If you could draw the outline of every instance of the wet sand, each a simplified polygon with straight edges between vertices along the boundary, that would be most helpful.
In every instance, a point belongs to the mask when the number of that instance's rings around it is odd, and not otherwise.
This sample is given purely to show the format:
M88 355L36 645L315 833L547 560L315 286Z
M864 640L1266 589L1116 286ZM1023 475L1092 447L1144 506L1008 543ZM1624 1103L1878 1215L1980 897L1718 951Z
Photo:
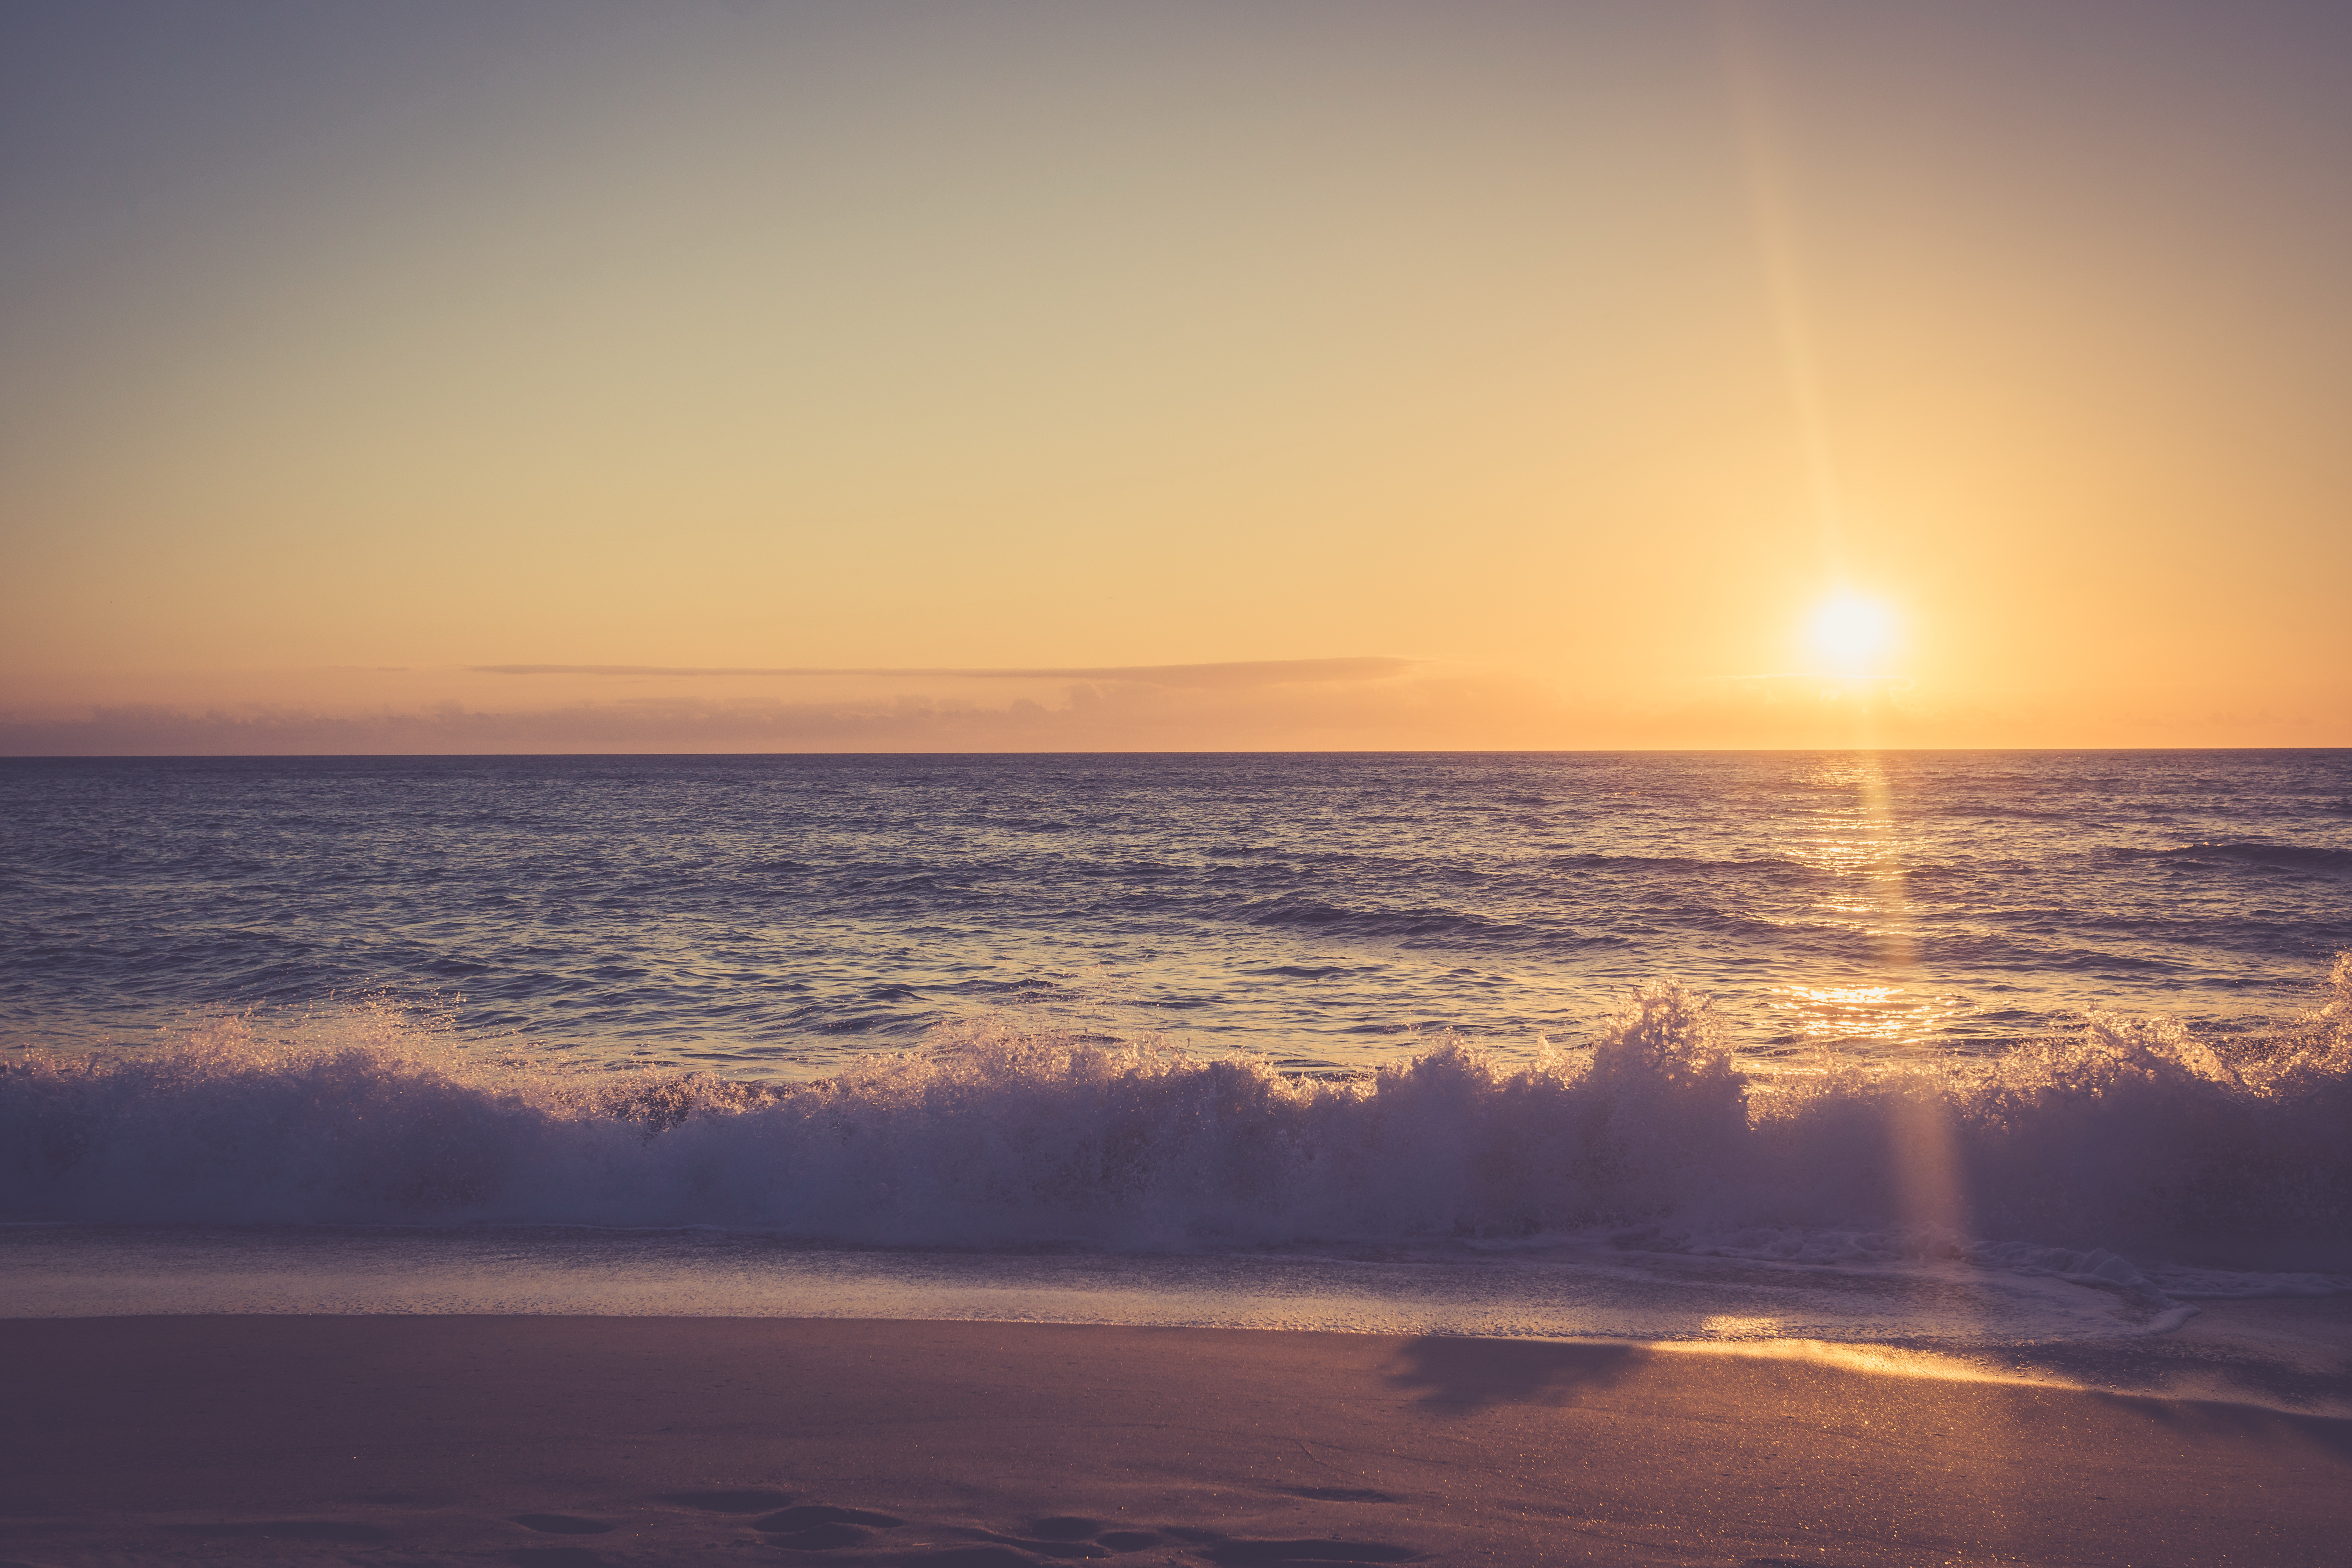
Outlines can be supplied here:
M2229 1405L1892 1375L1807 1363L1590 1344L1155 1328L824 1320L381 1316L110 1318L0 1321L7 1393L0 1426L0 1563L882 1563L994 1568L1077 1560L1197 1568L1345 1562L1820 1564L2319 1563L2336 1557L2352 1516L2352 1422Z

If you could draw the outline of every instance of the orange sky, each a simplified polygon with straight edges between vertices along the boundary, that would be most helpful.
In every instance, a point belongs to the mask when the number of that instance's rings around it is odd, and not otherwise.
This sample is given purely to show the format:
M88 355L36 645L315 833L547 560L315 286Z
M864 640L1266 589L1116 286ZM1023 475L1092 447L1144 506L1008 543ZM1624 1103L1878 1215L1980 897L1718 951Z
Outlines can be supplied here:
M1940 745L2352 745L2352 19L2328 5L1748 4L1744 5L1022 5L16 7L0 21L11 210L0 266L0 752L27 752ZM1842 592L1884 604L1898 630L1885 650L1844 669L1807 638L1817 605Z

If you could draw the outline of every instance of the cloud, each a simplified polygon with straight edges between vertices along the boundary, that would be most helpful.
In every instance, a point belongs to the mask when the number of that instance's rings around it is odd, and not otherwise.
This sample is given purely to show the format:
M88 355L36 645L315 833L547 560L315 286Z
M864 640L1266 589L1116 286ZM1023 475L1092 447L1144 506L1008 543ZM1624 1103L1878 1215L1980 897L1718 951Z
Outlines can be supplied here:
M580 667L523 667L548 683L466 671L467 700L418 700L418 689L371 705L299 700L184 703L101 700L37 714L0 714L0 755L358 754L541 752L940 752L1431 749L1557 745L1548 689L1514 674L1394 658L1351 658L1086 669L889 672L891 689L825 695L835 675L760 671L765 689L744 691L728 674L666 669L606 698ZM634 667L588 667L635 677Z
M1749 678L1688 683L1640 700L1595 700L1511 669L1401 659L1334 659L1085 669L909 671L728 672L632 667L509 667L531 679L488 670L377 676L373 688L345 681L281 688L276 700L151 701L89 696L0 714L0 756L559 753L1483 751L2341 744L2342 714L2218 710L2195 726L2105 703L2088 724L2078 702L1971 708L1886 681L1846 682Z
M1313 659L1226 662L1134 667L990 668L673 667L633 665L504 664L467 667L469 672L515 676L541 676L743 678L853 678L1047 680L1069 679L1175 687L1238 687L1385 679L1407 673L1427 661L1389 657L1361 657Z

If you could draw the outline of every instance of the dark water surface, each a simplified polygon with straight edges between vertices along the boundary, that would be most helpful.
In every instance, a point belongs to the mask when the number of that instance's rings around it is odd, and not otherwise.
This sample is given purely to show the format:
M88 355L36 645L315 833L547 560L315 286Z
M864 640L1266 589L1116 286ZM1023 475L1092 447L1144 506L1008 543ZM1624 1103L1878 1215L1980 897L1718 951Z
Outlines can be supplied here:
M1250 1049L1296 1071L1365 1069L1452 1029L1516 1054L1541 1034L1570 1045L1639 981L1675 977L1717 998L1744 1051L1982 1052L2073 1026L2085 1009L2166 1012L2209 1034L2255 1028L2311 1002L2332 953L2352 945L2352 752L2261 752L55 760L0 762L0 1029L13 1044L129 1042L188 1012L375 993L451 1008L457 1029L751 1077L805 1079L960 1015L992 1008L1112 1037L1161 1031L1198 1050Z

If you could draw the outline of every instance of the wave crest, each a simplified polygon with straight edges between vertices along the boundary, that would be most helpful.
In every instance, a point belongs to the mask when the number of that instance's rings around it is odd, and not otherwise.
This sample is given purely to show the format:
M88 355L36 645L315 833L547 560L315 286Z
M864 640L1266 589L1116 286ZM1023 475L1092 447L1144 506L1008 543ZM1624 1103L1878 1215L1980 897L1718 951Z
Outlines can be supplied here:
M1709 1004L1671 984L1643 987L1588 1047L1517 1064L1450 1039L1354 1084L1284 1077L1256 1058L1202 1059L1151 1041L1111 1046L996 1016L968 1020L823 1083L768 1088L686 1073L579 1073L516 1057L491 1059L379 1009L318 1019L291 1044L268 1040L247 1020L215 1020L163 1047L78 1058L28 1058L0 1067L0 1214L16 1220L158 1223L499 1223L727 1227L855 1243L1001 1247L1069 1241L1127 1247L1533 1237L1633 1227L1643 1245L1803 1258L1822 1237L1871 1235L1914 1253L1944 1226L1958 1251L2014 1243L2232 1267L2345 1268L2352 1253L2352 953L2336 961L2331 1005L2255 1044L2208 1045L2170 1021L2093 1017L2079 1034L1982 1063L1855 1068L1751 1079L1738 1069ZM1941 1205L1922 1201L1922 1171L1945 1186Z

